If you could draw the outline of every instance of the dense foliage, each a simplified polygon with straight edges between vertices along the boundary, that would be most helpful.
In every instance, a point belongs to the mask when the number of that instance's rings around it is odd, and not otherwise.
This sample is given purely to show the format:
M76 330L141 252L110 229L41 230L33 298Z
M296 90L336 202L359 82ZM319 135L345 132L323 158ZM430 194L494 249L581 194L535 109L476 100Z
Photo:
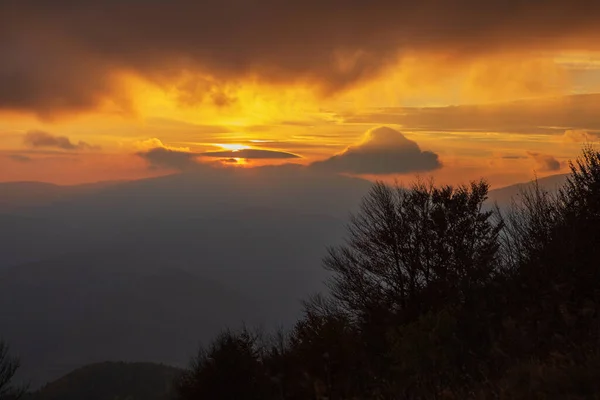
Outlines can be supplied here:
M532 399L563 399L600 398L600 257L600 153L587 146L578 160L571 165L572 173L556 197L534 185L506 214L484 208L489 186L484 181L458 187L418 184L407 190L376 184L349 225L346 243L331 249L323 264L332 274L329 294L307 301L305 315L289 333L267 338L246 330L224 332L215 342L201 351L178 385L178 399L431 399Z

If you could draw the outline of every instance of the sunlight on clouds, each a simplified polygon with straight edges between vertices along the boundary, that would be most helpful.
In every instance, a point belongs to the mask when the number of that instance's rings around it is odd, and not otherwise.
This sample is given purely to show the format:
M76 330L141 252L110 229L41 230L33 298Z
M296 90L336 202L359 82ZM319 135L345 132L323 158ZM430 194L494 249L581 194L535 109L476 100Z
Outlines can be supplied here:
M494 102L569 93L569 76L566 72L566 67L549 56L516 53L490 56L464 60L450 54L406 54L382 73L364 82L350 86L339 92L324 95L309 84L266 84L250 78L243 80L227 82L218 82L205 76L187 73L173 81L157 84L134 77L130 84L138 112L144 115L177 119L192 123L228 126L243 132L246 127L275 124L284 121L307 122L315 117L335 123L332 111L364 109L370 107L390 107L404 105L426 106L468 103ZM362 54L340 59L341 66L358 62Z
M569 93L570 79L565 67L558 63L549 56L542 57L531 54L503 54L464 60L450 54L405 55L376 79L350 89L347 93L340 96L337 103L341 106L345 105L349 108L362 109L370 107L422 106L434 106L471 103L485 103L515 100L525 98L549 96Z
M160 139L156 138L150 138L148 139L142 140L134 142L133 145L134 148L139 151L144 151L153 149L158 148L162 148L175 151L184 152L190 152L190 147L177 147L164 144Z
M192 123L203 124L222 125L242 130L247 127L274 123L280 121L303 119L319 113L315 95L310 89L297 86L276 86L262 85L252 81L230 84L223 84L224 89L219 89L227 92L230 99L226 104L216 103L211 99L210 88L208 94L201 90L187 93L185 102L181 102L181 89L176 81L168 85L159 86L137 78L130 84L138 89L133 90L138 108L144 115L176 119Z
M587 52L564 52L554 55L553 59L558 64L570 69L585 70L600 70L600 52L585 51Z
M186 72L169 80L164 79L159 83L129 75L128 86L137 115L174 119L196 124L226 126L241 133L246 140L253 139L250 127L270 126L284 122L294 121L298 124L337 124L336 113L346 110L359 110L372 107L425 106L472 103L485 103L564 94L568 94L571 81L566 66L553 56L516 53L466 59L461 59L452 54L412 54L408 53L372 79L350 86L340 92L324 94L308 83L268 84L249 77L243 80L221 82L202 74ZM349 63L359 62L361 54L339 58L340 68Z
M451 54L407 54L379 75L335 93L318 92L311 83L268 84L249 77L235 81L218 81L206 75L188 72L158 81L130 74L119 73L122 92L131 98L125 111L119 112L116 106L103 106L92 112L47 120L41 120L15 114L0 123L0 130L23 131L41 129L99 144L105 153L128 156L133 152L161 148L182 152L206 151L215 146L225 150L238 151L258 146L301 155L304 164L329 157L360 141L366 131L383 124L402 131L410 139L440 155L444 167L433 173L448 184L454 179L489 175L494 184L526 175L535 168L535 160L526 156L527 151L550 155L561 161L578 153L581 142L596 134L568 133L561 126L549 127L562 133L554 135L503 130L508 122L518 124L530 118L539 121L547 120L560 100L545 98L571 93L573 70L595 71L599 59L593 54L525 54L509 53L463 60ZM249 166L283 163L276 160L248 160L233 157L218 161L226 165ZM339 54L338 67L349 71L368 54ZM4 147L19 148L22 140L14 134L4 136ZM583 102L576 105L578 112L591 114L597 106ZM534 102L509 104L488 104L530 98L540 98ZM474 105L448 108L457 110L453 115L445 112L444 106L466 104ZM508 155L519 155L524 158L502 158ZM400 107L415 106L410 112ZM524 117L514 118L518 110ZM426 107L442 106L439 110ZM419 115L409 114L419 109Z

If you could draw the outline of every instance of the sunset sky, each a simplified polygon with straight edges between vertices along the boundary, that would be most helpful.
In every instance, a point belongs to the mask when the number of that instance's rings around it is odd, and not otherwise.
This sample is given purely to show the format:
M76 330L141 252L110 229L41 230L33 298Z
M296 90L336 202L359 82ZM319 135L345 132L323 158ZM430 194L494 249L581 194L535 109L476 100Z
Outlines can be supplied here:
M598 140L600 129L600 2L589 0L489 0L371 0L253 0L72 0L0 0L0 181L36 180L65 184L146 177L193 169L204 163L216 168L246 168L268 164L298 163L317 170L386 179L412 179L415 175L434 176L439 183L457 183L485 176L496 187L569 170L566 161L578 154L583 142Z

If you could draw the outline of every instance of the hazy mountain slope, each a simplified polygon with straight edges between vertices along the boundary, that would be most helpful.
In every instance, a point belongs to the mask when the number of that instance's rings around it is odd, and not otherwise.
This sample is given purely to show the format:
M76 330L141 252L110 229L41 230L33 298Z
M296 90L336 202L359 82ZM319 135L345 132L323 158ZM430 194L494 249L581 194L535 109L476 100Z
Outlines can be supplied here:
M300 300L321 288L325 274L320 265L326 246L341 240L346 216L370 186L367 181L330 175L316 175L294 168L278 170L244 171L219 171L209 174L184 174L116 184L87 195L70 196L41 206L20 209L18 214L0 216L0 292L1 332L23 359L22 374L39 383L87 363L107 360L145 360L184 365L193 353L199 340L208 338L227 325L237 325L243 321L250 323L290 324L300 313Z
M246 319L251 323L258 320L257 310L251 300L215 282L205 280L186 272L173 269L156 269L144 272L142 268L128 268L116 254L95 255L87 254L79 257L62 258L46 262L13 268L0 272L0 314L2 318L2 334L22 360L21 376L33 380L34 385L46 382L84 364L108 360L153 361L183 366L196 349L200 340L206 340L224 327Z
M179 369L163 365L148 363L138 363L104 362L83 367L73 371L59 379L47 385L40 390L26 396L24 400L113 400L117 399L140 400L166 400L171 398L173 381L181 373Z
M19 211L18 216L25 219L19 220L13 214L11 222L0 215L0 238L7 239L0 244L0 267L41 260L71 251L94 250L118 245L124 241L136 240L131 233L132 228L145 226L148 220L183 221L192 218L211 218L244 212L251 219L253 210L274 210L282 213L291 212L332 216L345 221L349 211L356 206L371 184L367 181L333 175L316 174L294 167L278 169L265 168L260 171L230 170L216 170L205 173L182 174L122 183L110 186L89 195L69 197L43 205ZM286 221L272 221L277 225L286 226Z
M532 185L532 182L524 182L490 191L489 198L490 202L496 202L501 206L510 206L512 198L518 199L522 190ZM550 191L555 191L564 184L568 175L566 174L562 174L558 175L554 175L538 179L538 184L543 188Z
M76 217L88 220L102 216L117 217L172 217L176 216L197 217L224 213L230 210L237 210L254 207L283 209L345 217L348 210L356 206L358 201L370 186L370 181L331 174L316 173L305 168L290 166L275 168L266 167L251 169L215 169L207 171L192 172L127 182L111 186L90 196L70 198L31 210L29 215L42 216L52 215L56 218Z
M63 186L39 182L0 182L0 212L6 212L19 210L25 208L45 205L57 201L66 199L74 196L87 195L91 194L110 186L119 183L107 181L102 182L68 186Z
M183 365L194 351L198 340L209 338L226 325L269 323L273 325L292 323L300 313L300 300L320 289L325 276L320 261L327 245L337 241L342 235L342 222L330 218L281 212L252 210L252 212L213 218L163 221L147 220L144 226L129 229L130 241L96 252L74 252L57 257L0 271L0 313L3 317L3 334L13 347L23 355L23 373L39 382L82 364L106 359L159 361Z

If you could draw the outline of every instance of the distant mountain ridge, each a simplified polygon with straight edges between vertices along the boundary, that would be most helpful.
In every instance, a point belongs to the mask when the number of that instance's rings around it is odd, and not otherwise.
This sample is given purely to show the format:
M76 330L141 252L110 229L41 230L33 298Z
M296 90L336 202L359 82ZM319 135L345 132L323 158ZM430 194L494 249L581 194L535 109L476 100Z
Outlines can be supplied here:
M111 196L111 192L115 194L123 190L128 191L132 188L142 188L155 182L175 180L190 176L190 174L176 174L152 178L130 181L105 181L75 185L59 185L42 182L0 182L0 213L11 211L35 208L41 206L56 205L64 202L69 203L83 195L93 195L99 192L105 198ZM518 194L521 189L528 185L533 181L528 181L494 189L490 191L490 199L503 203L510 202L511 197ZM543 187L550 189L554 189L564 183L568 174L557 174L538 179L539 184ZM347 178L356 182L358 186L365 187L365 181L361 179Z
M532 181L519 183L489 191L489 200L492 202L496 202L501 206L507 206L511 204L513 198L517 200L522 191L533 184L533 179ZM568 174L559 174L557 175L553 175L537 179L537 183L546 190L553 192L557 191L566 181Z
M58 185L44 182L24 181L16 182L4 182L0 183L0 213L13 211L25 208L39 206L75 196L92 194L107 187L118 184L123 181L105 181L75 185Z

